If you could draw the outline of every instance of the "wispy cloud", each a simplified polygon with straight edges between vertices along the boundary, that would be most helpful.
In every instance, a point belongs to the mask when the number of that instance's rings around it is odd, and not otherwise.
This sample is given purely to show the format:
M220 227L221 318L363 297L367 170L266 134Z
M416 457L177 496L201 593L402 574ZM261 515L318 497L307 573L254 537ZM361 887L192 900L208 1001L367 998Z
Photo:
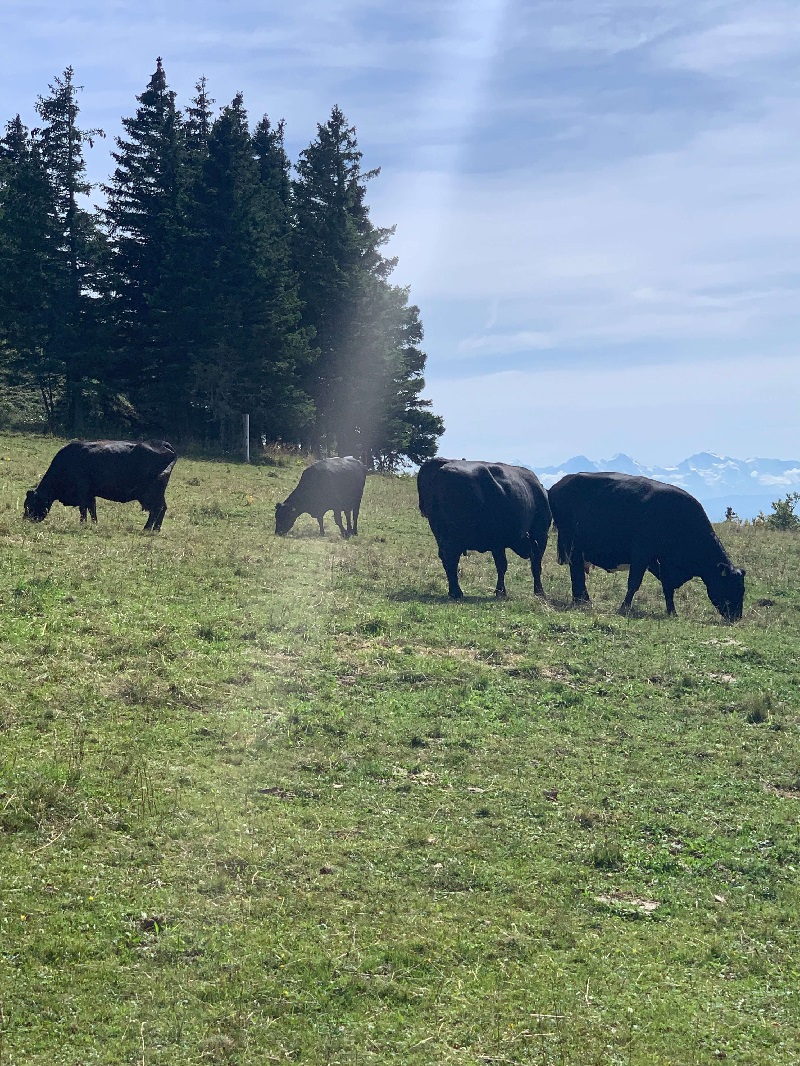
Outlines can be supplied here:
M743 74L743 68L761 67L761 75L766 78L774 77L776 71L765 65L765 61L773 61L777 58L796 56L800 49L800 11L795 3L776 3L766 0L762 3L743 3L723 5L717 9L719 20L687 33L677 34L674 39L664 44L656 55L669 65L714 75Z
M762 328L797 325L800 309L800 157L795 141L793 109L780 103L758 120L705 131L680 149L570 174L542 175L531 169L491 178L464 175L452 188L443 219L437 207L438 246L421 238L433 228L423 202L399 222L397 244L403 273L415 280L419 298L453 306L476 301L499 304L494 329L466 330L445 355L515 352L573 345L593 339L602 343L655 342L746 333L749 340Z
M629 0L581 0L568 4L553 0L527 8L525 34L527 41L556 53L597 53L612 56L636 50L648 45L684 24L692 6L680 0L642 3Z

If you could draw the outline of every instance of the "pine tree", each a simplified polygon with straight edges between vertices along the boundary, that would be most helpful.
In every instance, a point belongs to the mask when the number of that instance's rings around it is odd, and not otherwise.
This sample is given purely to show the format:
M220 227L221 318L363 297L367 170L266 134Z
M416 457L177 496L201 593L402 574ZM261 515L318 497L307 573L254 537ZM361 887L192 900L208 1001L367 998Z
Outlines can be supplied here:
M272 218L274 228L279 231L286 246L286 256L290 255L289 243L292 225L292 200L290 170L290 164L285 148L285 124L282 119L274 128L266 114L256 126L253 135L253 148L259 169L260 182L268 203L268 210Z
M145 91L137 97L138 107L134 116L122 120L126 136L117 138L117 151L112 153L116 166L109 185L104 187L109 201L105 213L113 244L114 316L120 350L120 373L129 385L143 424L164 429L177 424L180 431L188 422L188 386L191 364L182 327L185 305L182 282L186 275L182 267L186 231L183 156L183 122L160 59Z
M58 295L65 286L64 260L59 253L60 225L55 208L55 198L39 148L18 116L6 126L6 134L0 143L0 343L14 383L34 385L40 395L46 419L51 430L56 429L56 406L63 389L65 366L58 342L61 332L59 326L60 302Z
M367 442L369 451L376 466L383 470L395 470L408 460L418 465L437 453L438 439L444 432L444 420L430 410L431 401L420 397L425 387L424 372L427 357L421 349L423 330L417 305L408 305L408 288L385 285L383 293L384 306L383 331L385 350L383 357L383 376L377 385L376 405L365 425L364 435L369 434Z
M262 271L266 293L267 325L265 339L274 356L269 366L269 376L274 383L264 395L260 414L262 434L269 440L285 439L297 442L313 419L314 407L307 389L307 371L313 359L313 328L303 325L299 280L292 261L292 242L294 231L294 218L289 159L285 149L285 124L282 119L275 127L265 114L254 130L252 145L259 173L261 216L264 228ZM270 390L275 398L269 401Z
M310 414L309 399L302 390L299 372L308 357L307 333L300 328L300 309L294 279L289 268L288 208L275 191L281 187L280 173L287 170L281 129L276 140L268 123L260 123L256 144L250 134L242 97L238 94L212 125L201 189L203 226L206 241L205 274L208 309L202 360L196 371L195 394L216 419L223 441L234 432L242 413L252 414L254 429L272 439L294 435Z
M362 174L355 133L339 108L335 106L326 125L318 125L317 139L301 154L293 187L297 222L294 246L294 254L306 324L314 328L318 355L309 381L318 416L310 442L315 450L346 451L345 439L351 436L343 417L346 401L352 395L353 361L353 339L358 330L358 309L362 286L369 269L368 259L380 259L378 249L388 238L390 232L373 230L365 203L367 174Z
M199 171L207 158L209 137L213 123L212 106L215 102L208 94L206 77L201 77L195 85L195 96L187 107L184 125L185 153L185 164L189 170Z
M378 175L379 170L362 172L356 133L336 106L327 124L318 126L318 137L301 155L293 188L297 222L294 249L306 324L315 328L319 353L311 372L310 387L318 411L311 442L313 449L354 453L370 464L397 465L403 457L432 454L443 428L441 420L424 409L429 405L419 398L426 356L418 348L421 337L418 309L408 307L408 292L388 282L397 261L382 254L395 229L377 227L371 222L366 201L367 182Z
M180 436L205 434L208 421L202 406L194 402L192 394L197 364L206 342L210 323L209 246L203 200L203 176L208 159L209 141L213 124L212 107L215 101L209 96L205 77L201 77L195 85L195 94L186 109L181 131L181 148L176 217L175 239L166 241L161 280L152 295L153 305L161 309L161 317L170 323L170 342L162 351L161 372L169 383L161 397L162 421L171 433Z
M52 298L60 303L58 342L64 364L64 420L67 433L74 434L82 428L85 397L99 371L100 347L98 341L98 298L105 248L97 217L79 204L92 190L86 178L86 165L83 156L83 144L92 146L95 138L104 136L102 129L82 130L77 124L79 109L77 97L81 87L74 84L74 70L68 66L62 76L57 76L49 87L49 95L37 98L36 110L44 125L35 132L40 153L53 191L56 215L60 231L58 251L64 262L63 284Z

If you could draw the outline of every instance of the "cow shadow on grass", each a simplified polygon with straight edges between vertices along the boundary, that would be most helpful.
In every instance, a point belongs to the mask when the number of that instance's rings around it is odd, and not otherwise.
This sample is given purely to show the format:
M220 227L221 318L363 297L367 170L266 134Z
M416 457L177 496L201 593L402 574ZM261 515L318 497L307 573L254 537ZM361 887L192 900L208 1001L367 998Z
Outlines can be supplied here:
M575 608L571 601L558 597L548 596L543 600L539 601L542 605L559 613L570 611L574 609L586 611L592 610L590 608L582 607Z
M98 523L81 523L77 522L73 525L58 525L54 523L47 527L46 535L54 537L83 538L91 537L109 539L119 534L145 534L141 527L110 524L103 526ZM146 531L146 536L151 536L151 531Z
M667 623L675 622L665 612L647 608L634 606L623 615L616 608L573 603L572 599L556 596L548 596L543 599L535 598L531 606L535 605L540 610L553 612L557 614L583 614L601 619L636 622L641 621L663 621ZM521 597L517 600L512 594L505 598L499 598L490 593L479 595L464 595L461 600L451 600L446 593L427 593L415 588L406 586L394 589L386 594L390 602L440 605L450 603L475 604L491 604L497 602L516 603L521 604L525 602ZM704 618L704 624L713 627L729 628L731 624L721 617Z
M445 593L424 593L413 587L400 587L387 593L387 600L394 602L409 602L439 604L453 603L466 604L485 604L492 603L513 602L513 597L496 597L491 592L480 595L474 595L464 594L460 600L453 600ZM542 603L546 602L552 606L549 601L536 601Z
M417 589L412 587L402 587L393 589L387 593L387 599L393 602L406 603L410 602L415 603L422 603L439 604L448 602L452 602L446 594L421 592ZM477 603L478 597L466 597L460 602L469 602L473 600Z
M318 528L309 526L308 528L299 529L296 527L287 533L284 538L289 541L296 540L309 540L322 541L331 539L342 540L347 538L342 538L337 528L330 529L326 529L324 534L320 534Z

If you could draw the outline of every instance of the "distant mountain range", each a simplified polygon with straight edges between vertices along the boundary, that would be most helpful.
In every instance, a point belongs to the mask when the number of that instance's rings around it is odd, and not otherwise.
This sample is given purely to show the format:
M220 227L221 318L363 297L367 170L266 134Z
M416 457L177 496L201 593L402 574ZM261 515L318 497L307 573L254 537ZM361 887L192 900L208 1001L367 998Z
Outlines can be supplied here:
M577 472L612 471L644 476L681 487L700 500L712 521L722 521L729 506L743 519L753 519L760 511L770 513L772 501L784 498L788 492L800 491L800 460L783 460L760 458L741 460L705 452L692 456L673 467L646 467L621 452L608 460L593 461L583 456L576 456L557 467L553 466L535 470L547 489L565 474Z

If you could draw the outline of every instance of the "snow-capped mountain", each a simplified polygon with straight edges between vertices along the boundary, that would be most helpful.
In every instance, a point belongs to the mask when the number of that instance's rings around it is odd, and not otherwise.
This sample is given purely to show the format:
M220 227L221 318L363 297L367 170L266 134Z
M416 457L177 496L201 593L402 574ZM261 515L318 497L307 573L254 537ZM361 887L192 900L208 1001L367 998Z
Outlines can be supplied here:
M783 460L760 458L741 460L703 452L692 456L673 467L648 467L621 453L607 460L593 461L583 456L576 456L557 467L548 467L535 470L547 489L565 474L584 471L613 471L644 476L679 486L700 500L712 521L722 520L729 505L743 519L752 519L761 511L769 514L772 502L800 489L800 460Z

